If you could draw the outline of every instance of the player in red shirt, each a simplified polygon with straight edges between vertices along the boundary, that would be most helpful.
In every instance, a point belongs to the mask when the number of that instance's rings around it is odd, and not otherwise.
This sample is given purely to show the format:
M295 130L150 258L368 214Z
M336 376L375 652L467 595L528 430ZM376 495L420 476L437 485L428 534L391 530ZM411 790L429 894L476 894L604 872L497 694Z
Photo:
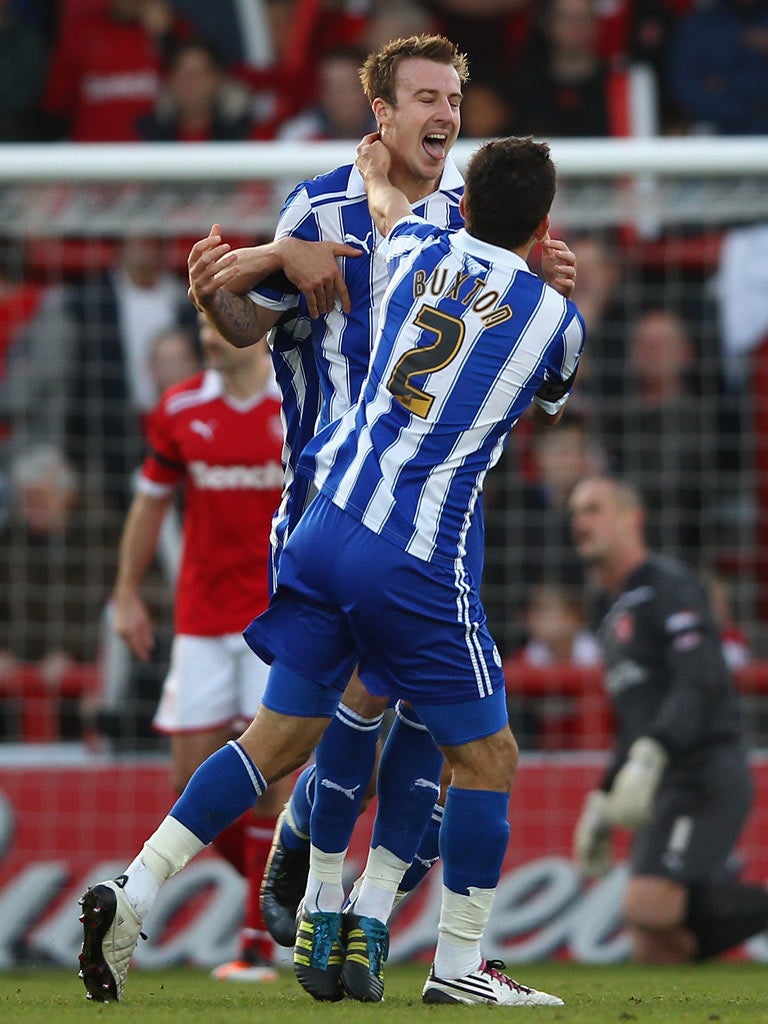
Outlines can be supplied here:
M155 728L171 737L173 787L180 793L199 764L249 722L258 708L269 669L245 645L241 631L268 602L269 544L271 520L280 500L283 477L281 458L283 435L280 404L264 342L240 351L220 337L207 321L201 320L201 340L208 369L167 390L148 424L149 449L122 533L118 574L113 596L115 628L141 660L148 660L154 642L151 616L139 590L157 547L160 528L178 485L184 485L183 550L175 602L175 631L170 666L154 721ZM272 941L260 917L259 893L277 816L290 794L290 784L283 781L270 788L256 815L247 814L222 834L214 845L248 879L249 888L240 959L213 972L223 980L275 980Z

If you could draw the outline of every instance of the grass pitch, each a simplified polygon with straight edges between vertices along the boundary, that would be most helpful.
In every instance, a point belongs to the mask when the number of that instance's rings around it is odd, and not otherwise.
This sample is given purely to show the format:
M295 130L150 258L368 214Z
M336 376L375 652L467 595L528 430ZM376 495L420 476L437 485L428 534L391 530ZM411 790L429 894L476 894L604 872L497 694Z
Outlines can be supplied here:
M304 993L287 970L275 984L215 983L204 970L181 969L130 973L123 1004L87 1004L83 987L75 973L41 968L0 973L0 1022L22 1021L26 1024L67 1024L84 1021L104 1024L105 1020L151 1024L296 1024L377 1022L381 1024L436 1024L478 1014L513 1014L515 1020L540 1015L555 1024L699 1024L747 1024L768 1024L768 965L727 962L691 967L642 968L629 965L593 966L549 962L515 966L511 973L522 981L561 996L567 1004L561 1008L505 1008L454 1006L424 1006L419 999L427 968L420 964L387 968L385 1003L369 1005L346 1001L335 1004L316 1003Z

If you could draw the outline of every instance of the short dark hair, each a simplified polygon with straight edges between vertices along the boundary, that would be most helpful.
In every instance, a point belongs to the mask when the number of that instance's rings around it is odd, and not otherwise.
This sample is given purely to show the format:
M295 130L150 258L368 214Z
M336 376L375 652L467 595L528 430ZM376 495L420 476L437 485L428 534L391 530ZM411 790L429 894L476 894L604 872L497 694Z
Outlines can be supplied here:
M462 84L468 80L469 75L466 55L460 52L455 44L443 36L423 34L389 41L377 51L368 55L359 72L360 81L367 98L371 103L377 98L383 99L391 106L396 106L396 79L398 67L403 60L411 58L419 58L454 67Z
M556 190L556 173L547 143L533 141L531 137L509 137L488 142L479 148L471 158L466 175L465 201L467 230L477 238L507 249L515 249L527 242L537 227L550 210Z

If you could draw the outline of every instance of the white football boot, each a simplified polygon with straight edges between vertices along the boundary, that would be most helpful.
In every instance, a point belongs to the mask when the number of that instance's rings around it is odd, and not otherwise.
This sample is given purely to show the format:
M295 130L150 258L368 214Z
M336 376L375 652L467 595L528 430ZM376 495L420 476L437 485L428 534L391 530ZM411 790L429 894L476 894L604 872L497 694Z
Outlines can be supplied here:
M452 1004L456 1003L516 1006L560 1006L565 1005L560 998L522 985L503 973L505 965L501 960L483 960L478 968L470 974L454 979L443 979L436 976L432 967L422 993L422 1002L430 1004Z
M101 1002L121 1001L131 957L140 936L142 921L124 894L123 887L127 878L123 875L114 880L104 881L87 890L78 902L82 908L81 922L84 930L82 949L79 955L80 969L79 975L85 986L88 999Z

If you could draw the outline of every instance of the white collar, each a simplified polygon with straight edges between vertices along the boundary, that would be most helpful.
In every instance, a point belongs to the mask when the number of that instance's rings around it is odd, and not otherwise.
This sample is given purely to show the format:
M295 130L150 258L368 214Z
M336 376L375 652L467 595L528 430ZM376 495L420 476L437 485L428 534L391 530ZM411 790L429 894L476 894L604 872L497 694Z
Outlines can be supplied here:
M463 252L501 265L511 270L523 270L532 273L526 261L516 253L512 251L481 240L467 232L465 228L462 228L451 234L451 245Z
M464 184L464 180L450 153L446 155L445 164L439 187L436 191L442 193L453 190L461 189ZM358 198L366 194L363 179L355 164L351 168L346 194L347 198ZM422 202L429 197L427 196L417 202Z

